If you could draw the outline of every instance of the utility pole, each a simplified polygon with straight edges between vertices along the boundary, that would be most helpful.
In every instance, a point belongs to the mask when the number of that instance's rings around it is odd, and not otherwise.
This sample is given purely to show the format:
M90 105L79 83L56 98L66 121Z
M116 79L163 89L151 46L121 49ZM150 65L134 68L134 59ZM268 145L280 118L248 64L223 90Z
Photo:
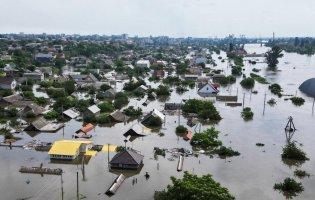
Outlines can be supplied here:
M77 170L76 174L77 178L76 176L77 184L77 189L76 187L77 191L77 200L79 200L79 173Z
M243 110L244 108L245 104L244 106L245 102L245 93L243 93Z
M63 181L62 172L61 174L61 199L63 200L64 198L64 194L63 185Z
M265 110L266 102L266 92L264 95L264 99L263 112L263 116L265 114Z

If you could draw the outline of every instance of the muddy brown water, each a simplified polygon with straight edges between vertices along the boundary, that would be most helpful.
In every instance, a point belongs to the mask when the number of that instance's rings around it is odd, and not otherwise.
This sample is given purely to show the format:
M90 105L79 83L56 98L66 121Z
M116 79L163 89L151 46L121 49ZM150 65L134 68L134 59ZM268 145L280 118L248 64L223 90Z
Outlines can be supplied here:
M266 77L270 83L279 83L284 89L284 93L302 96L307 100L303 106L297 107L290 102L271 94L268 90L268 86L256 83L254 90L258 90L258 94L252 94L248 91L241 88L239 84L240 78L230 87L221 88L221 94L238 94L240 103L245 92L245 106L251 107L255 114L252 121L244 122L240 115L242 107L229 108L222 102L214 103L223 118L215 127L221 131L220 138L225 146L229 146L241 153L238 157L223 159L217 157L211 158L204 155L197 157L189 157L184 159L184 170L200 175L211 173L214 179L229 189L236 199L245 200L264 200L285 199L283 195L273 189L273 185L287 177L293 177L293 171L298 167L285 165L281 159L281 152L285 142L284 127L288 117L293 116L297 131L293 139L302 144L301 148L306 152L310 159L299 167L315 175L315 118L312 112L312 99L300 93L297 87L305 80L315 76L315 56L310 57L293 53L285 53L279 64L279 72L273 73L266 70L266 64L260 63L253 65L246 64L245 68L248 75L253 67L262 69L259 74ZM166 122L161 131L166 135L162 138L155 133L126 144L140 151L144 156L144 166L140 172L125 180L114 196L109 197L104 194L117 175L109 172L107 164L107 153L99 153L90 159L89 163L85 166L85 181L82 176L81 166L66 164L57 164L51 163L46 152L37 152L33 150L0 148L0 195L0 199L6 200L27 198L32 199L63 199L67 200L76 199L76 171L80 171L79 182L80 193L88 199L113 199L142 200L153 199L154 191L164 189L170 182L170 176L182 177L183 173L176 170L177 160L171 161L159 156L157 161L153 157L153 147L173 148L180 147L191 149L190 143L176 136L175 129L178 124L178 116L166 115ZM98 127L92 132L94 144L108 144L123 145L124 138L123 133L136 121L126 124L120 123L110 127ZM64 128L55 133L42 133L32 137L25 133L19 135L24 139L17 142L22 144L33 139L50 142L62 138L71 139L71 136L83 123L72 120ZM65 172L63 176L63 198L61 191L61 180L59 176L23 174L18 172L21 165L32 166L38 166L41 162L46 167L56 168L61 167ZM314 199L315 193L315 176L301 180L305 189L305 191L293 199ZM130 105L140 106L146 113L155 108L163 111L164 102L152 101L146 108L141 105L144 100L131 99ZM168 102L179 102L183 99L192 98L202 98L196 94L196 88L181 95L173 92ZM265 92L268 100L275 97L277 104L273 107L266 105L265 115L263 115L263 102ZM246 45L247 51L259 53L264 52L269 49L258 45ZM221 63L214 54L218 64L216 68L225 70L227 75L231 72L226 63ZM151 178L146 180L144 176L145 172L149 172ZM265 143L265 147L256 147L257 142ZM186 119L181 117L181 124L186 124ZM137 184L132 184L133 177L137 178ZM205 124L200 130L208 128ZM227 57L222 51L221 56ZM109 153L110 158L115 154ZM159 162L159 171L156 167Z

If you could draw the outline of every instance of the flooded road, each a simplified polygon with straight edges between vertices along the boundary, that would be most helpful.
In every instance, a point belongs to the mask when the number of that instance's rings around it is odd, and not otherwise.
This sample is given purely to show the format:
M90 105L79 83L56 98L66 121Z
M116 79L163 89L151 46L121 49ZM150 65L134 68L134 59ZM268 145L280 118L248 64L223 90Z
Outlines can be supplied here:
M254 67L262 70L258 74L266 78L271 83L277 83L281 85L285 94L291 94L304 97L306 101L303 106L297 107L284 97L280 99L268 91L268 85L263 85L256 82L254 90L258 90L258 94L252 94L247 90L243 90L239 84L241 77L232 86L221 88L220 94L237 94L241 103L245 93L245 107L251 107L254 113L254 117L252 121L245 122L240 115L242 107L227 107L224 102L214 102L223 119L215 127L221 131L220 138L225 146L231 147L242 154L237 157L222 159L217 157L211 158L205 155L185 158L184 163L184 170L200 175L211 173L214 179L229 189L236 199L245 200L266 200L285 199L283 195L273 189L274 183L282 181L285 177L293 177L293 172L298 167L285 165L281 159L282 148L286 142L284 128L289 116L293 116L297 130L293 139L302 144L301 148L305 151L310 159L299 167L308 172L315 175L315 117L312 113L313 99L301 94L297 87L304 81L315 76L315 56L310 57L293 53L285 53L284 57L280 59L279 69L277 73L266 71L266 63L258 63L254 66L245 61L245 72L248 77ZM183 172L176 172L177 161L170 161L160 156L155 161L153 153L153 147L171 148L180 147L191 149L190 143L175 135L175 129L178 124L178 116L167 115L165 124L160 131L166 134L162 137L155 133L126 144L131 147L140 151L144 156L144 166L139 174L132 176L137 178L137 184L132 185L132 178L126 179L115 195L110 198L104 194L117 175L108 171L108 154L111 159L115 153L99 153L90 159L89 163L85 166L85 181L82 177L81 166L66 164L55 164L50 162L47 152L39 152L15 148L11 150L4 148L0 148L0 186L1 199L19 199L23 198L38 199L63 199L67 200L76 199L76 172L80 171L79 183L80 193L88 199L107 199L146 200L153 199L154 191L164 189L170 182L170 176L182 177ZM95 144L105 144L124 145L124 132L129 129L132 124L138 122L134 121L124 125L122 122L111 127L95 127L92 139ZM73 133L82 126L82 122L72 120L66 124L65 128L60 130L56 133L42 133L32 137L23 132L19 135L24 139L17 142L22 144L33 139L44 141L52 141L63 138L70 139ZM18 172L21 165L38 166L41 162L46 167L56 168L61 167L65 172L63 176L63 197L61 190L61 178L57 176L24 174ZM313 200L315 195L315 176L300 180L306 190L293 199ZM181 95L174 91L167 101L180 103L181 99L200 98L195 88ZM138 106L142 108L144 112L148 112L154 108L163 110L165 102L153 101L146 107L141 106L144 100L131 99L130 105ZM266 52L268 48L257 45L245 45L246 50L250 53L261 53ZM217 59L218 55L214 54L213 57L218 65L216 69L224 69L226 74L230 74L231 70L226 63L222 63ZM273 108L267 104L264 116L263 107L265 93L267 101L272 98L276 99L277 103ZM146 171L152 176L147 181L144 176ZM264 143L265 147L256 147L256 142ZM181 117L180 124L186 124L187 120ZM205 124L200 130L208 128ZM225 58L226 54L222 52L221 56Z

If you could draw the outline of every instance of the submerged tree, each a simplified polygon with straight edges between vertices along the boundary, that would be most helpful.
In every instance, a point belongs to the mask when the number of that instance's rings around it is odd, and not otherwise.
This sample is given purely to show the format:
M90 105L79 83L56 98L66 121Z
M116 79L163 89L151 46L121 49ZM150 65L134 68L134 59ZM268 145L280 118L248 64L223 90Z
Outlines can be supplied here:
M276 70L277 64L279 63L278 59L282 57L283 57L282 49L278 46L273 46L271 50L269 50L266 54L266 58L268 66L271 70Z
M180 200L184 199L195 200L208 200L212 199L219 200L234 200L235 198L230 194L228 189L223 187L217 182L212 179L211 175L206 175L199 177L196 175L190 174L187 172L185 172L183 178L179 179L172 177L171 178L173 185L168 185L167 190L155 192L154 199L157 200Z

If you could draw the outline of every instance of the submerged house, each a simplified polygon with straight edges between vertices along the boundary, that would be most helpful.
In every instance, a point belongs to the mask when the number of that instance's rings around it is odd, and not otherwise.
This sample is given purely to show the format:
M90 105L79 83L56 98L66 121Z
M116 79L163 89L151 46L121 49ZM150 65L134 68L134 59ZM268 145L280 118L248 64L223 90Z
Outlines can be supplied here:
M16 80L12 77L0 77L0 89L14 90L16 88L17 84Z
M151 133L151 129L139 123L135 123L137 124L132 125L132 127L126 131L123 135L126 137L130 136L133 137L140 137L145 136Z
M30 103L28 104L19 112L20 116L26 117L31 115L33 116L37 116L41 115L45 112L45 108L42 107L38 105L33 103Z
M24 130L25 131L35 131L50 132L54 132L63 127L64 125L65 124L60 124L52 123L46 120L42 117L39 118L35 120L27 126Z
M50 157L50 159L71 160L73 160L77 158L80 154L82 154L86 153L92 142L91 141L75 140L62 140L58 141L55 141L48 153Z
M109 163L111 168L126 169L132 169L136 170L137 169L143 164L143 160L144 156L131 149L128 149L118 153L113 157Z
M12 105L17 106L21 102L23 101L23 97L19 94L12 94L14 95L5 96L7 97L2 97L0 100L0 105L3 106L7 106Z
M167 102L166 104L165 102L164 109L165 110L180 110L182 106L182 104L180 103L173 103Z
M144 124L148 124L147 123L150 119L152 117L156 117L160 118L163 123L165 120L165 115L161 112L155 109L152 110L152 111L145 116L144 117L142 120L143 125Z
M100 113L100 109L97 105L93 105L89 107L88 107L84 114L88 116L98 116Z
M109 115L113 121L118 122L124 122L128 121L129 117L127 116L122 112L118 110L114 112Z
M216 94L220 91L212 84L208 83L205 84L200 86L198 90L198 93L205 94Z
M72 119L74 119L80 116L80 113L79 112L75 110L70 108L70 109L67 110L63 112L63 116L64 115Z

